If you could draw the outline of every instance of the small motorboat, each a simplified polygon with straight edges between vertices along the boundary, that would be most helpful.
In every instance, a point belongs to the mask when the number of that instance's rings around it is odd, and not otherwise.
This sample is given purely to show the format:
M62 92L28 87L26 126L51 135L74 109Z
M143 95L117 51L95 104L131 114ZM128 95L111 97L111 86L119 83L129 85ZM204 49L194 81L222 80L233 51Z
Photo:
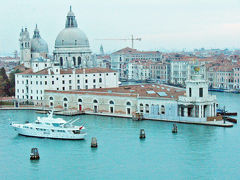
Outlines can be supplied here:
M53 118L53 111L51 111L48 115L48 117L37 117L37 119L35 122L31 123L28 122L24 124L21 124L11 123L11 125L18 133L20 135L33 137L46 138L60 139L79 140L84 139L87 134L84 130L85 129L83 125L81 126L75 126L72 124L78 120L79 119L69 120L71 121L66 121L61 118Z

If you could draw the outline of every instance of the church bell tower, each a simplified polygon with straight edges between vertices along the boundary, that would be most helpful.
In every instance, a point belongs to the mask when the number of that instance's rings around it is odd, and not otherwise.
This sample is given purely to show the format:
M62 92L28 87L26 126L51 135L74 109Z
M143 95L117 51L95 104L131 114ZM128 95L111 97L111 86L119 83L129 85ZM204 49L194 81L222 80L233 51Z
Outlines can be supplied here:
M20 34L20 40L19 38L20 46L20 60L21 64L23 63L25 67L26 67L30 68L31 64L30 66L31 54L31 40L29 36L29 33L26 27L24 31L23 27Z

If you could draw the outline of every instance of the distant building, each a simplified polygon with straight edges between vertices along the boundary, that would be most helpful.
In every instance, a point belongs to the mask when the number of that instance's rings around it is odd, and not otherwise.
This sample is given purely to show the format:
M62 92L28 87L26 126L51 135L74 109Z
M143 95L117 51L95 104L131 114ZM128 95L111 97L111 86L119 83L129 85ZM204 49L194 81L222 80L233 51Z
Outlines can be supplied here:
M33 38L31 39L28 32L27 28L21 30L20 37L19 42L20 40L20 61L25 67L32 68L32 61L33 61L37 62L39 58L42 61L46 61L47 67L50 67L48 56L48 46L45 40L41 38L40 33L36 24L36 29L35 27Z
M240 65L238 66L233 68L233 81L234 83L233 88L236 89L240 90Z
M104 55L105 54L104 51L102 44L100 47L100 55Z
M127 65L130 61L138 59L141 60L151 60L157 62L162 62L162 53L158 51L138 51L138 50L127 47L127 48L122 49L113 53L110 55L111 59L111 68L119 72L119 77L123 79L126 79L128 75L126 70Z

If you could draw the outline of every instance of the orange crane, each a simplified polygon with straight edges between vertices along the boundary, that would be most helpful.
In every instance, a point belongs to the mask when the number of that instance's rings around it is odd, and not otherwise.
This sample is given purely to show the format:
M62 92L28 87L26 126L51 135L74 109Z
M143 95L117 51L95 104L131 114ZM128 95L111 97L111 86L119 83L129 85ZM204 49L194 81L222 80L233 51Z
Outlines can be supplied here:
M131 44L133 49L134 47L134 41L141 41L141 38L134 38L133 34L131 37L132 38L124 39L113 39L109 38L101 39L95 39L98 40L123 40L128 41L126 40L131 40Z

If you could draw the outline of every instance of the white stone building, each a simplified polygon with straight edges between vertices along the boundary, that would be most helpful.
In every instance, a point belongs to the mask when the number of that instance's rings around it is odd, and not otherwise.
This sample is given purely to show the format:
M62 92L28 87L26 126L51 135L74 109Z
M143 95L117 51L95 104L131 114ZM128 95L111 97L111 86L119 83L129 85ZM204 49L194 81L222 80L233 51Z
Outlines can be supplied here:
M54 109L77 110L83 111L88 114L94 114L110 116L133 117L140 115L147 119L189 122L203 122L212 121L217 118L216 115L216 96L209 95L207 81L197 72L193 74L190 79L186 82L187 86L187 90L170 86L153 84L123 86L116 88L93 89L89 90L65 91L47 90L45 94L45 107L49 107Z
M203 61L199 61L195 59L183 59L179 60L175 60L170 62L170 83L177 85L181 85L186 86L186 80L188 80L191 76L194 71L193 66L194 65L197 63L202 66L204 67L200 69L201 71L200 73L204 75L204 78L206 78L206 69L204 65L206 63Z
M119 72L119 77L123 79L126 79L128 75L127 71L126 66L130 61L138 59L141 60L151 60L157 62L161 62L162 60L162 53L158 51L138 51L138 50L127 47L115 52L110 55L111 59L111 69L115 70Z
M51 90L64 91L73 90L86 89L105 88L118 87L118 73L112 70L104 68L99 68L77 69L62 69L58 67L54 67L52 68L47 68L40 71L34 72L31 68L21 73L15 74L15 94L16 98L20 101L27 102L25 101L32 102L36 105L42 105L44 98L44 90Z

